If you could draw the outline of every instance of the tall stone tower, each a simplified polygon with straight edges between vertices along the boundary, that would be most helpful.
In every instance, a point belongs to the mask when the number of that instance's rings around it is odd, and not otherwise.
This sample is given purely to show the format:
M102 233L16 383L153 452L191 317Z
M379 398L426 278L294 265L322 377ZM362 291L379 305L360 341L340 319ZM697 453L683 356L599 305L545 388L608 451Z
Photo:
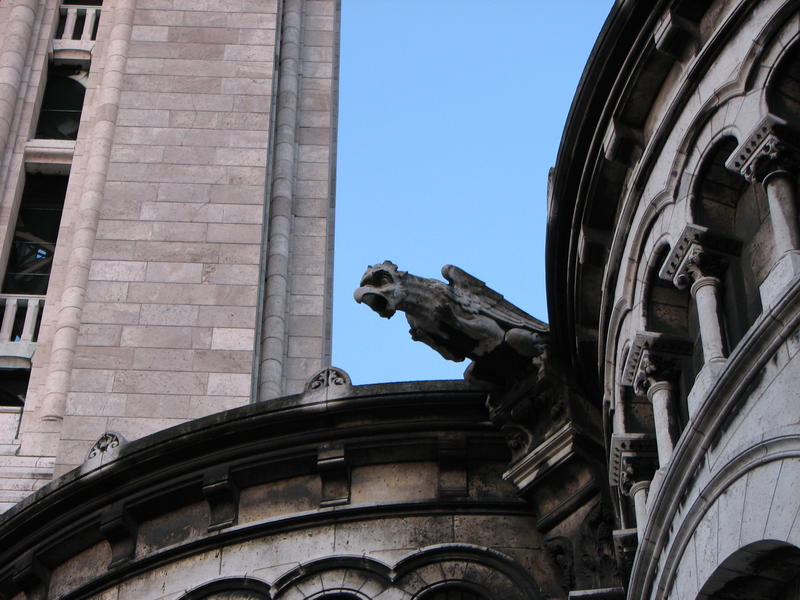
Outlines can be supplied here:
M307 378L329 363L338 58L338 0L13 0L0 4L0 265L3 269L0 341L0 509L5 510L36 488L84 461L90 446L108 430L130 441L184 421L252 402L299 391Z

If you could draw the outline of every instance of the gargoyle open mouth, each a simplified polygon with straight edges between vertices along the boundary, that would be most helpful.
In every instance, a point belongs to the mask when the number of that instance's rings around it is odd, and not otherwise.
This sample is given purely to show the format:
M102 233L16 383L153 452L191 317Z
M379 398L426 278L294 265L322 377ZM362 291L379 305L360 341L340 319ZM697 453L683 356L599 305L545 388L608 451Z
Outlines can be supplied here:
M382 317L386 318L390 318L394 315L396 311L388 308L388 302L386 298L380 294L369 291L363 291L361 287L356 291L355 298L357 302L366 304Z

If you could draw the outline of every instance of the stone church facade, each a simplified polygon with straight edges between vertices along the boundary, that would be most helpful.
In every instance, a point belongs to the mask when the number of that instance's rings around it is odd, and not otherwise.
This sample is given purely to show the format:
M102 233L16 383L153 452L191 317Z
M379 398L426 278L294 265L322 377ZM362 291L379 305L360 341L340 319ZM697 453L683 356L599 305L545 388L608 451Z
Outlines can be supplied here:
M547 259L549 326L507 303L497 291L454 266L443 268L444 282L414 277L388 261L365 272L355 297L382 316L405 311L414 336L447 357L473 360L465 381L353 386L345 372L330 365L330 312L339 36L337 0L84 0L10 0L0 3L0 261L5 266L0 309L0 598L420 600L800 598L800 358L800 238L796 193L800 153L800 5L790 0L669 0L616 3L598 38L573 102L549 185Z

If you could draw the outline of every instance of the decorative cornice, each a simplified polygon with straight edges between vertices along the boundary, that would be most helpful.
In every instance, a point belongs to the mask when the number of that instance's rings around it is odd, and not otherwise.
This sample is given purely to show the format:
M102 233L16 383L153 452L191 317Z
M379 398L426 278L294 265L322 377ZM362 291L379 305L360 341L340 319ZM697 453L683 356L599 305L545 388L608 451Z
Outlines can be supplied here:
M127 513L135 517L155 515L176 503L201 503L219 477L205 477L213 467L230 466L229 482L246 481L248 486L296 475L312 475L318 472L318 447L327 442L354 440L361 460L436 461L439 456L437 440L441 432L467 432L469 461L477 456L473 444L480 444L480 460L507 460L507 449L499 428L486 419L485 390L473 389L460 380L357 386L349 397L331 399L298 395L247 405L198 419L125 444L116 459L95 470L75 469L42 488L0 516L0 588L21 589L12 582L14 558L33 551L44 565L58 564L102 537L101 516L114 499L124 499ZM376 506L332 506L283 518L231 525L181 544L152 550L151 554L125 561L65 597L88 597L106 585L138 571L189 554L273 532L395 514L420 515L452 511L469 514L529 514L530 506L515 497L498 499L476 498L432 498L428 501ZM105 531L119 542L118 556L125 557L124 543L134 525L123 513L107 513ZM337 457L321 457L333 459L326 464L336 468Z

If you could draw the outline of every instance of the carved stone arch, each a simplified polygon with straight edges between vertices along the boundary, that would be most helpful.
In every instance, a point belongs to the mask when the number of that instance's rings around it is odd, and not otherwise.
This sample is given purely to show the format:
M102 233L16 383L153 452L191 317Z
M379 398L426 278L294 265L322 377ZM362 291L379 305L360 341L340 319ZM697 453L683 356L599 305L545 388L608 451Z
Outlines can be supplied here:
M772 253L773 239L768 201L761 186L749 184L741 174L726 167L726 163L737 150L739 141L725 129L713 138L704 152L695 176L692 189L694 222L706 228L713 236L741 243L741 251L723 257L719 264L723 267L717 275L722 280L722 300L723 322L729 350L733 349L762 312L760 287L773 265Z
M638 307L638 321L635 325L636 329L669 333L677 335L686 333L685 325L680 331L674 331L661 323L662 313L654 314L652 305L654 300L653 295L661 290L668 294L672 293L673 284L659 278L658 274L673 245L672 235L664 233L656 238L651 240L638 261L636 295L634 299L634 306ZM659 302L658 297L654 301Z
M481 593L486 599L503 598L507 600L539 600L544 597L539 586L519 563L509 556L492 549L465 544L443 544L420 550L400 561L395 567L394 585L414 600L423 600L436 597L433 591L450 586L459 586L474 593Z
M746 92L753 90L765 90L769 85L769 81L773 75L775 66L781 62L789 49L795 44L800 36L800 22L796 19L797 5L793 2L786 2L783 7L777 10L755 38L746 57L742 62L739 72L738 80L743 82L742 89ZM762 108L767 109L766 98L762 93Z
M652 231L663 231L668 229L668 224L664 222L665 209L673 204L672 200L667 191L662 189L647 205L638 222L638 226L629 238L630 242L625 250L628 260L621 261L622 266L617 278L623 282L623 289L617 294L608 294L609 298L622 298L631 307L635 310L640 281L642 256L647 253L648 245L653 243L652 236ZM614 308L611 312L612 316L608 323L605 322L606 312L605 304L601 310L600 331L610 331L612 336L618 334L618 327L611 322ZM613 289L614 283L609 280L604 280L603 289ZM601 353L606 342L606 338L601 338L598 346ZM607 269L606 278L613 272ZM602 361L605 357L601 355L597 358ZM614 356L607 352L605 356Z
M659 548L664 554L659 560L662 565L659 574L643 589L658 590L649 596L658 600L672 597L709 598L698 593L726 561L741 549L766 541L781 542L787 545L800 546L800 525L795 522L798 504L796 491L800 482L800 426L792 425L762 433L740 443L719 459L719 465L710 479L701 484L692 483L692 488L677 488L671 493L693 499L681 508L682 518L673 522L668 548Z
M655 244L661 243L664 238L671 242L669 233L663 233L668 227L668 223L664 222L665 209L674 202L665 189L648 202L635 230L630 237L631 241L629 246L627 266L624 274L625 288L621 294L628 299L632 307L637 304L641 271L641 265L643 258Z
M697 193L702 181L704 168L713 160L721 144L729 145L733 144L733 148L722 162L723 169L725 160L734 152L740 140L744 137L734 124L723 122L721 118L716 120L711 113L705 121L704 125L695 138L684 149L687 155L678 185L687 202L687 222L698 223L697 205L698 201ZM728 111L728 104L724 103L717 107L719 114L726 115ZM731 170L730 177L737 176ZM739 175L738 177L744 182L743 178ZM733 103L738 99L731 99Z
M628 341L625 335L625 327L631 317L631 307L627 298L618 298L611 312L607 329L608 335L603 344L599 346L604 355L601 360L604 365L604 397L614 397L617 384L617 365L625 363L620 361L622 356L621 352Z
M689 198L696 185L696 179L700 166L704 161L707 153L720 137L732 136L738 140L745 137L751 126L749 122L743 126L746 131L741 131L735 120L729 117L738 115L743 104L758 101L753 97L744 96L734 82L730 82L709 99L697 112L683 136L676 152L671 171L673 175L670 179L670 191L675 199ZM693 221L692 207L690 202L687 207L687 218Z
M779 540L760 540L738 549L724 560L720 564L704 583L697 596L698 600L736 600L740 598L794 600L800 599L800 547Z
M185 593L179 600L270 600L270 586L265 582L249 577L228 577L213 580L205 583Z
M794 38L788 47L783 48L774 65L763 89L766 107L768 112L778 117L795 128L800 125L800 92L797 88L800 80L800 34L796 34Z
M487 595L488 591L483 586L471 583L452 583L447 582L439 584L435 584L418 595L414 597L414 600L489 600L494 597Z
M276 580L272 586L274 599L293 598L299 594L306 599L371 600L377 597L391 586L390 568L382 562L363 556L330 556L299 565Z

